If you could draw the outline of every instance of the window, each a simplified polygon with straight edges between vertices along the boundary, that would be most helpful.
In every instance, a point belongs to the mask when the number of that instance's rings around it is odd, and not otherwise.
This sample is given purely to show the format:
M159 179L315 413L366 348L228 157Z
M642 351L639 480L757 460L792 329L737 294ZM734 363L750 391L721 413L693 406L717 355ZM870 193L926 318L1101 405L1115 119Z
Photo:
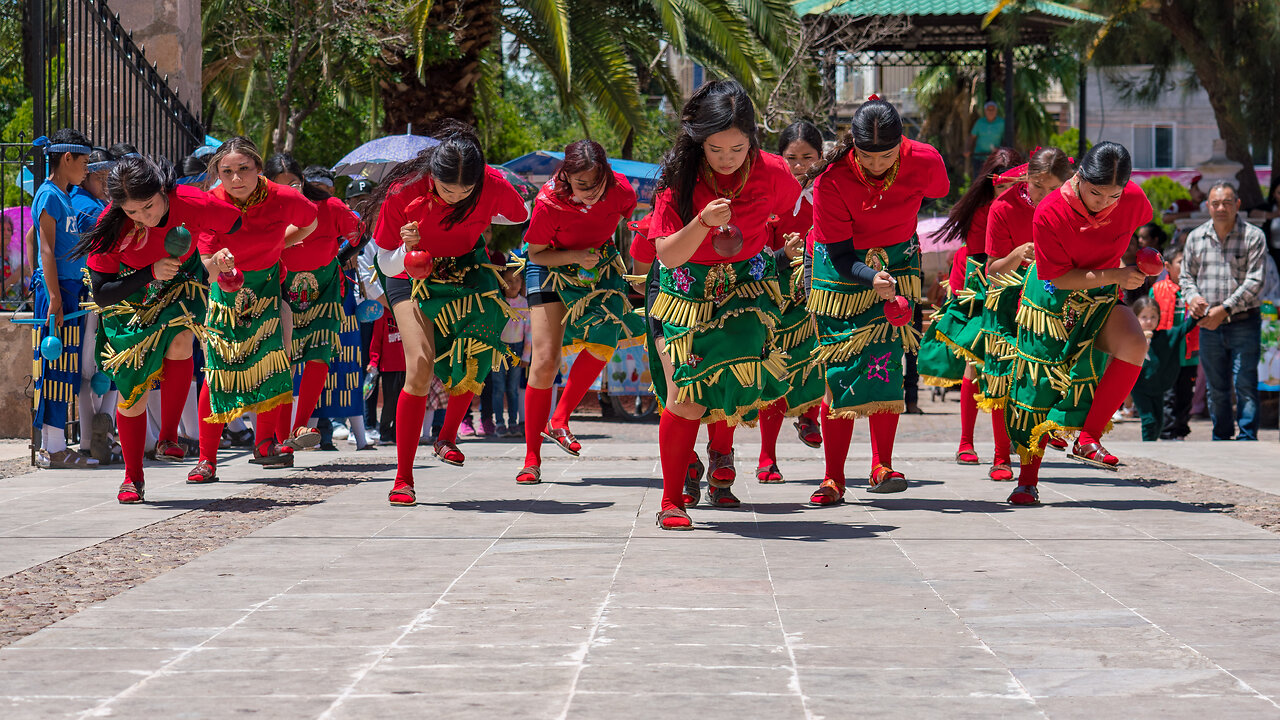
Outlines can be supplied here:
M1170 125L1133 125L1134 138L1133 145L1133 168L1138 169L1170 169L1174 167L1174 127Z

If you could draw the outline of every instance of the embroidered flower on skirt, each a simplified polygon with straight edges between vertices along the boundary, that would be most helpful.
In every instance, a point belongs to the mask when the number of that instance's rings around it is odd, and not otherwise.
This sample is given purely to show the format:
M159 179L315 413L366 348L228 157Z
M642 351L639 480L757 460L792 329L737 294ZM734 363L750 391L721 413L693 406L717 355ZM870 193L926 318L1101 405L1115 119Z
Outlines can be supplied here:
M1044 280L1043 283L1044 291L1047 293L1056 293L1057 289L1055 285L1049 280Z
M763 254L753 257L750 261L749 273L754 280L758 281L763 279L766 271L766 263Z
M673 270L673 280L680 292L684 293L688 293L692 286L694 281L693 276L687 268L681 267Z
M888 353L878 356L872 356L867 371L867 379L876 379L886 383L891 381L891 374L901 369L901 364L895 361L892 353Z

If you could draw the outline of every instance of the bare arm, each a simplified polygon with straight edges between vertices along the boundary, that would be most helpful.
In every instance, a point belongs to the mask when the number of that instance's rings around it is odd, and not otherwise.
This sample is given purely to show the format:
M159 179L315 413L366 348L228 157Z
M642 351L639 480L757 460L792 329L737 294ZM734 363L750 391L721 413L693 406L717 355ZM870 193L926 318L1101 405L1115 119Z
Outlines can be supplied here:
M39 218L39 258L50 303L49 313L54 319L55 327L61 327L63 320L63 310L60 286L56 263L55 245L56 229L56 222L53 217L46 213L42 212Z
M286 248L299 244L317 228L318 220L313 220L310 224L304 227L293 226L293 225L288 226L284 235L284 244Z
M1146 281L1146 275L1135 267L1124 267L1099 270L1084 270L1080 269L1072 270L1050 281L1056 288L1064 290L1088 290L1113 285L1120 285L1123 289L1131 290L1141 286Z
M599 261L599 257L595 252L588 250L557 250L548 245L534 245L529 245L528 257L529 261L535 264L550 267L578 264L587 269L595 268Z
M683 265L694 255L705 239L710 228L728 223L731 219L730 200L723 198L717 198L705 207L684 227L672 234L655 240L658 257L665 266L673 268Z
M1008 255L1002 258L990 259L988 263L988 274L1006 274L1016 271L1022 263L1034 259L1034 244L1029 242L1020 246Z

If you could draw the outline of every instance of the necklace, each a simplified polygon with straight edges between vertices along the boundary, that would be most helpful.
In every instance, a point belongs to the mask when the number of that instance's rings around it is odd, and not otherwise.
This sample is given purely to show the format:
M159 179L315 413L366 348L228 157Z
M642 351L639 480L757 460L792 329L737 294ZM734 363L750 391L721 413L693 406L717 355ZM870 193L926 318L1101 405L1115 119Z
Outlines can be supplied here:
M711 169L709 164L704 160L702 164L702 179L716 196L734 200L744 191L750 176L754 159L754 152L747 157L743 165L736 171L735 175L741 174L741 179L737 187L731 190L721 189L716 175Z
M230 203L242 212L242 213L266 200L268 193L268 184L265 179L259 176L258 184L252 192L243 202L229 193L225 194Z
M868 177L860 163L856 160L855 153L852 149L846 156L847 160L857 179L871 190L873 194L863 205L863 210L877 209L879 202L895 181L901 166L901 152L882 180L876 180Z

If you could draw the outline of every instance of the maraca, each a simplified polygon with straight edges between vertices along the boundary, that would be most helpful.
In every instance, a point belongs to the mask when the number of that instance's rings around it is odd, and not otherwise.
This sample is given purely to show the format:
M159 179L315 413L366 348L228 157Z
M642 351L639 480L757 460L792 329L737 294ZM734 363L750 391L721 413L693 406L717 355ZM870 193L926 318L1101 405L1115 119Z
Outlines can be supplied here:
M233 268L230 272L220 272L217 279L218 284L223 291L230 293L238 292L244 283L244 276L242 271L237 268Z
M1136 265L1140 271L1149 276L1155 276L1160 274L1164 269L1165 262L1160 252L1154 248L1150 247L1144 247L1138 250L1136 260Z
M63 345L59 337L50 333L40 344L40 354L46 360L51 362L57 360L62 353Z
M913 313L912 306L909 300L903 296L897 295L893 298L885 301L883 308L884 314L889 323L896 327L901 327L911 322Z
M356 315L358 320L363 323L372 323L377 321L384 313L383 307L380 303L370 300L365 300L358 305Z
M406 253L404 260L404 267L407 274L414 279L425 279L431 275L433 268L434 262L431 254L425 250L415 249Z
M720 225L712 233L712 247L722 257L728 258L736 256L742 250L744 241L742 232L735 224Z
M96 371L92 377L90 382L90 386L93 392L98 395L104 395L110 390L111 382L111 378L101 371Z
M190 233L183 224L169 230L166 234L164 240L164 247L166 252L173 258L181 258L187 254L191 249L192 237Z

